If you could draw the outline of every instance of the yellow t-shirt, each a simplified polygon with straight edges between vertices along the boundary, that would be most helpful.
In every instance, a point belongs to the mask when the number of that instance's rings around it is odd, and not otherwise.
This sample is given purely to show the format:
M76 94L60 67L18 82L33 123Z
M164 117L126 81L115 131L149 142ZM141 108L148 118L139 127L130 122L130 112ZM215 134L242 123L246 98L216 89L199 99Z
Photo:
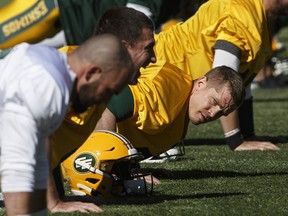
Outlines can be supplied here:
M197 13L185 22L172 26L167 32L162 32L155 36L156 43L155 52L157 59L161 60L165 60L192 75L195 79L201 77L211 69L213 63L214 53L214 46L216 41L223 40L231 43L238 47L241 51L241 62L239 71L243 76L245 84L249 83L264 65L271 55L271 43L266 14L261 0L209 0L198 9Z
M59 18L60 16L59 10L54 0L31 0L27 1L19 0L14 0L9 2L4 6L0 8L0 49L6 49L11 47L22 42L35 43L40 41L46 38L52 37L61 30Z
M134 112L132 117L126 120L117 123L117 128L118 132L124 135L132 144L136 148L148 148L151 153L156 155L169 149L178 142L185 136L189 120L187 115L188 103L192 88L192 80L191 76L172 65L163 61L157 61L157 64L152 64L144 70L141 70L141 75L136 85L129 86L133 95L134 103Z

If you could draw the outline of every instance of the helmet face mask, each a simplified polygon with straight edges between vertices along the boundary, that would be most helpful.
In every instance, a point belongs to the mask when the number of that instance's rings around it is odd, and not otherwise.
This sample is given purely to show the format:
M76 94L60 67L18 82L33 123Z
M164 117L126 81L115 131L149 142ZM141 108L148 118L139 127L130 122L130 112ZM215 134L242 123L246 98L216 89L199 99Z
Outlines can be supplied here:
M153 190L153 179L152 175L146 175L138 174L137 176L130 180L124 180L124 184L126 193L128 195L144 195L151 194ZM150 181L152 183L148 184L146 181L145 177L147 177L151 178Z
M148 185L144 177L150 177L153 179L151 175L142 175L136 172L139 167L138 161L142 159L142 155L136 150L126 138L119 134L114 132L102 130L94 132L85 142L81 147L62 163L62 172L65 180L67 180L72 192L76 195L90 195L95 196L100 195L104 197L122 196L129 195L144 195L152 192L152 184Z

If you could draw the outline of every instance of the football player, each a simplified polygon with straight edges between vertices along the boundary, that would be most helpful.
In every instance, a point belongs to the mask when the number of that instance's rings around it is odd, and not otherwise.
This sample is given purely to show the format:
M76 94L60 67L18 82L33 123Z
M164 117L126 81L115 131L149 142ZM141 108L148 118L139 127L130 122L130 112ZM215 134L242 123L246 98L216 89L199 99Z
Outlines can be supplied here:
M134 66L127 50L121 41L116 36L105 34L91 38L80 46L72 53L67 55L59 52L55 48L39 45L32 45L25 43L15 46L5 58L0 60L1 75L0 73L1 91L0 113L1 117L1 136L1 189L4 195L4 202L7 215L48 215L47 210L46 196L49 165L47 158L46 146L51 146L47 138L60 126L69 105L76 111L82 111L94 104L105 102L114 94L121 91L134 73ZM90 204L90 208L97 212L102 211L96 206ZM106 61L113 58L113 62Z
M231 67L240 73L246 86L246 96L244 101L240 108L228 115L220 118L226 140L229 146L233 150L279 150L277 146L270 142L257 141L257 137L255 138L253 118L252 95L250 89L250 83L269 58L271 53L271 45L269 27L269 19L276 14L280 14L284 12L288 5L288 0L282 0L278 1L272 0L248 0L244 2L240 0L233 1L229 0L209 0L200 7L196 14L184 22L171 27L168 31L162 32L155 36L156 43L154 50L158 61L166 61L187 73L194 79L201 77L210 69L217 66L224 65ZM105 125L96 128L103 129L115 128L115 122L113 118L119 114L110 111L110 116L108 116L109 111L106 112L106 121ZM123 119L116 118L120 126ZM113 120L109 126L109 119Z

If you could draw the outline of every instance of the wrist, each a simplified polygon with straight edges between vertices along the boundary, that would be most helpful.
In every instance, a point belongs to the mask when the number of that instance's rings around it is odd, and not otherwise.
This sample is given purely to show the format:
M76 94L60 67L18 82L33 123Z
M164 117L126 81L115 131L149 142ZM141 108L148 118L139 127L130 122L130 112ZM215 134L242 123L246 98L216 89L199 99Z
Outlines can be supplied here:
M239 128L237 128L235 129L230 131L224 134L226 141L228 145L231 150L234 150L244 142L244 140L242 136Z

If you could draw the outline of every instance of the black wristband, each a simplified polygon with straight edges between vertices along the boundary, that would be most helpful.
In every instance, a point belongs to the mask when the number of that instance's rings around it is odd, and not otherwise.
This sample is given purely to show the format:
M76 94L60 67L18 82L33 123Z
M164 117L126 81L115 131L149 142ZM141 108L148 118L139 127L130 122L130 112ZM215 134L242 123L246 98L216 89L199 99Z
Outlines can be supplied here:
M244 142L244 139L243 139L240 131L236 133L231 136L227 137L225 137L227 143L230 149L230 150L234 150Z

